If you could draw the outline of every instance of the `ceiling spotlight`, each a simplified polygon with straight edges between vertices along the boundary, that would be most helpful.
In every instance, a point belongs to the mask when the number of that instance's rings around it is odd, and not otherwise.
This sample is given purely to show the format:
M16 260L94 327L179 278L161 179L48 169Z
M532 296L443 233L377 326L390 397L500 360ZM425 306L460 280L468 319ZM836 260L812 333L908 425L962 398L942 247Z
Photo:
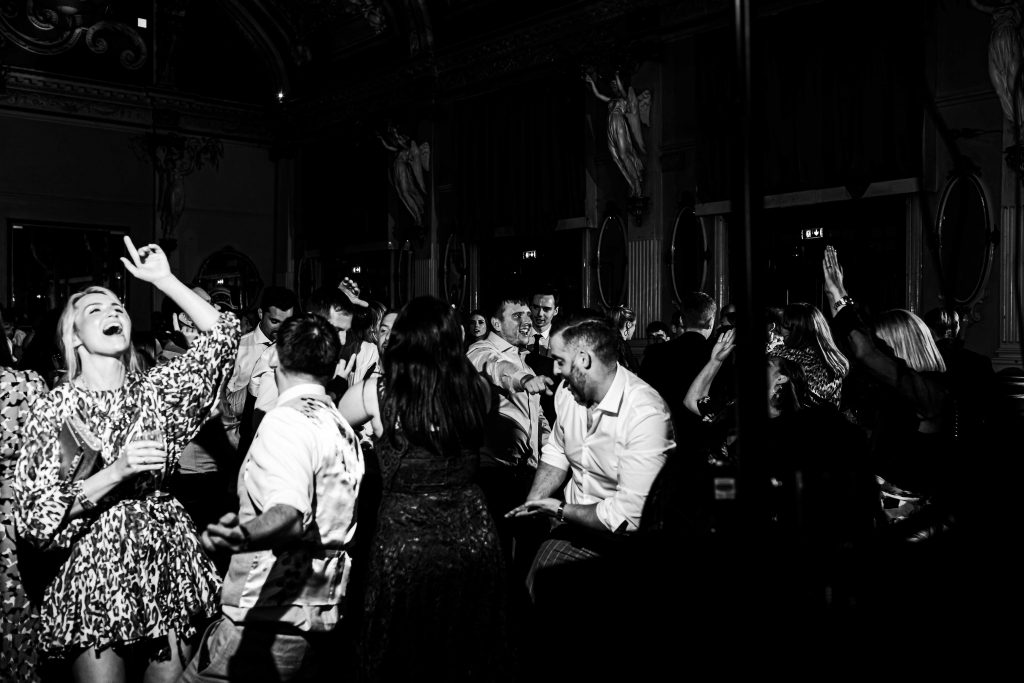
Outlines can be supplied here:
M285 91L281 90L277 93L277 98L279 102L283 102L284 96L284 92Z

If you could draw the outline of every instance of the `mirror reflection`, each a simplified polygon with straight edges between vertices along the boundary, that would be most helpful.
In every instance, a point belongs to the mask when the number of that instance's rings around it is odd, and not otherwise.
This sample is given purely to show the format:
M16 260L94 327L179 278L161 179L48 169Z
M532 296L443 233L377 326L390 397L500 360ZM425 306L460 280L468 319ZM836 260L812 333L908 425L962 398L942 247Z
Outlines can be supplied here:
M598 281L600 297L605 306L613 306L624 303L627 286L628 252L627 238L624 223L617 215L611 215L605 219L599 232L597 253L598 267Z
M955 175L948 180L940 201L937 230L941 268L946 290L956 304L969 305L975 302L984 290L990 268L994 245L992 224L986 190L975 173Z
M677 301L681 299L684 293L694 291L703 291L706 281L709 259L708 236L703 218L696 216L692 205L681 208L675 219L671 241L671 275L674 294Z

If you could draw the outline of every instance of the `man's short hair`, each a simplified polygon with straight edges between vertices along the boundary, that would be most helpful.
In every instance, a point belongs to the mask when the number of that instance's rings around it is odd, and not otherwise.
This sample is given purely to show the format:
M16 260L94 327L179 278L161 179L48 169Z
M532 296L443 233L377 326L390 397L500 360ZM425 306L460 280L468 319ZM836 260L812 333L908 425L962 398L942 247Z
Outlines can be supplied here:
M533 299L538 296L553 296L554 307L558 308L560 300L560 294L558 288L546 283L544 284L533 288L530 295L530 300L528 303L532 303Z
M260 300L260 307L265 314L271 306L283 311L297 308L297 298L295 293L291 290L287 288L278 286L266 286L263 291Z
M951 339L956 337L959 325L958 315L955 311L941 307L937 307L925 312L922 318L925 323L932 333L933 337L937 339Z
M290 316L283 322L278 332L277 343L280 365L288 372L313 376L324 383L333 377L340 357L341 347L337 332L327 319L319 315L307 313Z
M561 335L563 343L568 347L581 346L587 349L604 364L609 365L615 364L618 359L619 342L622 338L619 332L613 328L608 319L603 316L584 315L567 318L552 328L551 335Z
M508 305L521 305L529 307L529 302L518 292L505 293L495 298L492 306L490 309L491 313L491 317L497 318L501 318L504 308Z
M702 291L686 292L682 298L680 307L685 328L706 329L711 329L715 322L717 306L712 297Z
M350 314L354 314L353 306L347 296L337 287L323 286L313 291L306 299L304 310L308 313L319 315L329 320L332 311L339 310Z
M665 333L666 335L670 333L669 327L663 322L659 320L649 322L645 329L646 336L650 336L656 332L660 331Z

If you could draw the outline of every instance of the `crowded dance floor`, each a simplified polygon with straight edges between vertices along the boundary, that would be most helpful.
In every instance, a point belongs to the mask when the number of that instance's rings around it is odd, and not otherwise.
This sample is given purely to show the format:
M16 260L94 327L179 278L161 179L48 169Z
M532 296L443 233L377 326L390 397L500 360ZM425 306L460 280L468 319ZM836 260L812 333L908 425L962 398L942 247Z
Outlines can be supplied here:
M1003 673L1012 631L1000 617L1017 583L1007 537L1014 455L1024 436L1024 75L1024 0L16 0L0 10L0 607L0 683L560 682L596 678L638 681L730 676L893 676Z

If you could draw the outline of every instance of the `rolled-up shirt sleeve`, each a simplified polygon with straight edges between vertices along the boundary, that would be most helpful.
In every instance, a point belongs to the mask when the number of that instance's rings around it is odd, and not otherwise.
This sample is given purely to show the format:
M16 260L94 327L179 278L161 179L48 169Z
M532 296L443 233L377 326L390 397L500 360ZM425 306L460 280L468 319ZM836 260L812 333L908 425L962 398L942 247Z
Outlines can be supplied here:
M542 445L540 462L544 463L562 470L569 470L570 464L565 451L565 432L562 418L557 417L555 422ZM556 415L566 415L565 400L572 400L564 385L557 388L554 400Z
M499 388L511 394L521 390L521 383L524 378L533 374L529 369L524 369L513 362L503 357L498 351L488 347L478 348L471 347L467 354L468 359L477 370L488 378L490 382Z
M314 449L307 432L301 428L305 419L298 411L290 409L280 409L269 412L262 422L249 452L244 473L244 480L247 494L252 500L257 511L261 513L277 505L287 505L302 513L302 525L304 531L313 520L312 502L315 492L314 464L310 459Z
M618 459L618 474L615 494L597 503L596 516L612 532L633 532L637 530L643 509L652 484L675 445L669 414L663 403L652 401L633 406L628 415L623 447Z

